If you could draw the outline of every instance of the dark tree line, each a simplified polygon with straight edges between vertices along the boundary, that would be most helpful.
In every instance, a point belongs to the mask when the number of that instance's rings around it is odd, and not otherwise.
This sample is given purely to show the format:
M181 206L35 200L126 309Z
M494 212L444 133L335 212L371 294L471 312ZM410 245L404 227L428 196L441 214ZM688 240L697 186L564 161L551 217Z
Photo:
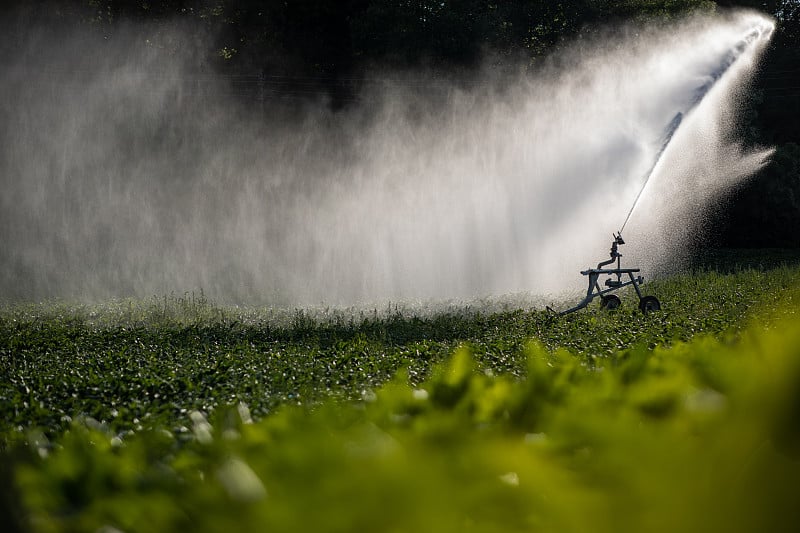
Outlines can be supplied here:
M396 67L416 66L423 64L445 67L475 65L485 47L502 54L523 53L530 56L544 55L556 44L594 26L627 19L670 17L694 9L710 9L715 3L708 0L497 0L202 0L63 0L59 2L31 0L19 3L26 6L25 13L60 24L87 24L106 32L112 31L115 24L132 18L154 22L179 19L206 30L211 38L208 51L224 60L224 68L252 71L267 69L294 68L309 74L323 75L333 78L373 64ZM293 58L293 64L272 65L270 60L278 55ZM748 2L771 12L774 2Z
M749 94L742 133L750 144L775 146L777 151L771 164L733 195L714 236L723 244L734 246L800 246L800 41L800 0L562 0L261 0L65 0L58 2L34 0L3 8L0 14L15 17L17 32L33 21L58 27L84 24L106 38L128 20L145 20L153 29L149 42L167 53L190 43L173 42L158 32L159 24L180 22L196 36L190 46L202 43L199 68L208 68L228 74L270 78L270 92L295 96L328 94L334 107L346 106L358 93L361 74L374 67L400 69L423 67L444 72L467 72L478 65L488 49L501 61L517 62L521 56L534 62L563 43L617 21L665 19L693 11L747 6L772 15L778 20L778 30Z

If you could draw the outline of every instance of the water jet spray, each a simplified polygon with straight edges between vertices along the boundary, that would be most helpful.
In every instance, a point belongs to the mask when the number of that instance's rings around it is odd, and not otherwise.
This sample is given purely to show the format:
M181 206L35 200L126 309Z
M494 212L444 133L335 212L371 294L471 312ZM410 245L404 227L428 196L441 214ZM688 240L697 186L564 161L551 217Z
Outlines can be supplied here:
M639 200L656 170L674 135L682 123L685 116L697 107L714 85L731 67L746 49L750 45L762 36L769 37L772 31L772 26L760 25L752 29L725 55L718 68L709 74L710 79L704 84L696 89L694 97L685 110L677 113L672 119L665 130L660 147L651 166L646 174L641 187L618 233L621 234L638 204Z

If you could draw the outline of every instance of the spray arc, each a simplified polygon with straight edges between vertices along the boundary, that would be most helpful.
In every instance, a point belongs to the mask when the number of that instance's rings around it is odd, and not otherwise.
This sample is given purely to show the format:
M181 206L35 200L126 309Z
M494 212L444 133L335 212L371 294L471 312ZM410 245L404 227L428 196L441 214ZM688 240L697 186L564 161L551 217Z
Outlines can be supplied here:
M675 114L665 129L659 148L638 192L619 231L613 235L609 259L598 263L597 267L581 271L581 274L588 277L588 288L585 297L574 306L556 314L565 315L587 307L596 298L600 298L601 307L610 310L618 308L621 304L620 298L612 293L632 285L639 300L639 309L645 314L661 310L661 304L655 296L643 295L640 287L644 282L643 276L639 275L640 268L623 268L621 264L621 255L618 247L625 244L622 233L631 218L641 198L652 178L656 173L665 153L668 149L673 138L683 122L685 117L697 107L712 88L725 74L750 45L763 38L768 38L773 30L773 25L757 25L746 33L721 59L717 67L709 73L707 81L696 89L693 96L684 109ZM603 284L599 283L601 276L607 276ZM547 309L555 313L549 306Z
M133 22L101 48L108 61L93 61L85 53L88 36L81 27L57 35L35 28L6 45L26 52L9 56L8 74L0 78L0 113L4 117L0 147L0 300L35 301L56 298L92 301L201 291L217 303L288 308L314 306L375 309L389 301L414 307L436 302L461 302L510 297L530 307L566 288L586 294L586 279L577 272L609 258L607 237L617 233L673 123L678 130L624 229L623 267L638 266L647 279L685 254L682 244L701 221L702 208L763 167L770 149L744 146L725 131L738 116L735 88L750 76L767 39L755 39L715 85L712 81L739 52L734 48L751 29L772 22L758 13L718 11L654 26L638 25L565 43L535 67L495 69L489 62L468 77L441 78L426 69L403 72L366 71L360 100L334 113L324 101L265 97L258 105L241 97L239 81L217 74L200 75L191 45L163 55L144 42L150 30ZM178 27L166 24L163 37L189 43ZM687 108L711 86L699 108L687 115Z

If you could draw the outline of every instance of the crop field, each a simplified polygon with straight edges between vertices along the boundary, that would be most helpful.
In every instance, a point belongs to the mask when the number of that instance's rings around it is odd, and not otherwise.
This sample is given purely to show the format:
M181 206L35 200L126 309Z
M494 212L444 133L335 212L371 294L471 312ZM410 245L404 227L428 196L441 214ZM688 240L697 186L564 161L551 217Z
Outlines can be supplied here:
M598 306L561 318L542 310L469 305L349 310L287 310L224 307L192 294L90 305L68 303L6 304L0 308L0 507L8 531L331 531L631 531L790 531L800 519L797 491L800 480L800 267L681 273L649 284L646 291L662 300L663 311L642 315L630 293L616 312L601 311Z

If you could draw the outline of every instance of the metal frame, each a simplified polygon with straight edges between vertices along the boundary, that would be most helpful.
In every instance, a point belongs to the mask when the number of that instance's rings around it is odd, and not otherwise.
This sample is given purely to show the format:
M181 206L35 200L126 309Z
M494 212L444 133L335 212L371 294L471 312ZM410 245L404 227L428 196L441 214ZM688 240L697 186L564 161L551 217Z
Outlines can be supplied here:
M572 308L556 313L560 316L585 308L596 298L601 297L628 286L633 285L640 302L643 297L639 287L644 281L643 276L634 276L634 273L639 272L640 268L621 268L621 255L618 251L618 245L626 244L619 233L614 235L610 252L610 259L599 263L596 268L581 271L582 275L588 276L588 289L585 298ZM601 275L613 276L605 281L606 289L602 288L598 280ZM602 268L613 263L616 262L616 268ZM623 282L623 275L627 275L630 279ZM555 313L557 312L549 307L547 309ZM611 278L616 275L616 280Z

